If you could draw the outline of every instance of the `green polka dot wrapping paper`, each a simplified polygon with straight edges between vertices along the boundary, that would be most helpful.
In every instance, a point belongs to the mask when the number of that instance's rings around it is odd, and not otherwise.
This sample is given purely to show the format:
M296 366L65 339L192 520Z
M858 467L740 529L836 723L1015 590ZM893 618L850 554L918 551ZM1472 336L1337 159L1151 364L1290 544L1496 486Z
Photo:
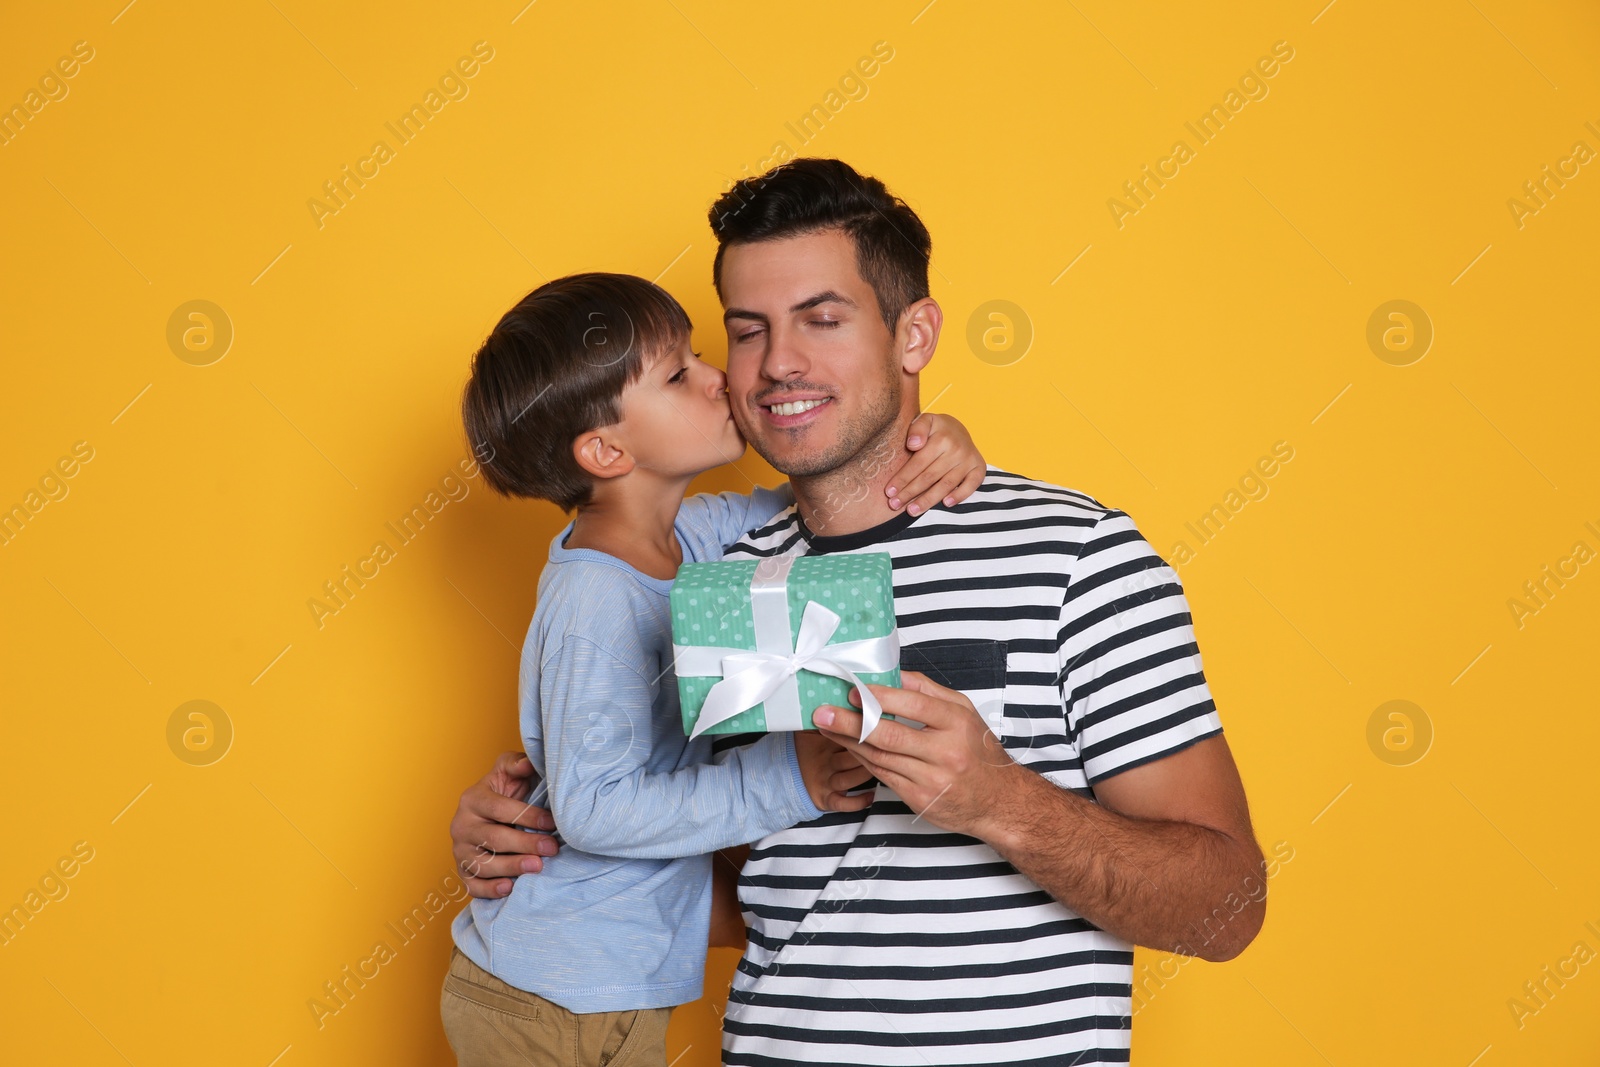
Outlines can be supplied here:
M688 563L681 567L670 595L675 662L685 732L689 735L815 729L811 714L821 705L848 706L852 680L895 687L900 685L898 633L894 617L891 557L885 552ZM871 731L881 713L874 699L864 715L863 737Z

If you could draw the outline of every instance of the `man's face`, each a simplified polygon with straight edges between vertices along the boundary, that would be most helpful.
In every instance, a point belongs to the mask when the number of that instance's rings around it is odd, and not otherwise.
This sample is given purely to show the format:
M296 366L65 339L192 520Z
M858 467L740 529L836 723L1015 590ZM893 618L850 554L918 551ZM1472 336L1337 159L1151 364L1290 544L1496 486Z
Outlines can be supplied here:
M724 255L721 280L728 340L728 389L734 418L747 441L778 471L792 477L822 474L840 468L883 436L900 414L904 384L893 335L884 325L874 291L858 274L854 241L840 230L729 246Z

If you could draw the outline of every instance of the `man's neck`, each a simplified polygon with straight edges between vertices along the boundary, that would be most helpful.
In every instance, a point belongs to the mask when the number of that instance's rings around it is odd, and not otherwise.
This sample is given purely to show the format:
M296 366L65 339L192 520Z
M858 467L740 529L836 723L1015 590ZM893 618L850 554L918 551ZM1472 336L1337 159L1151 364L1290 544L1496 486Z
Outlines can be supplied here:
M823 536L839 536L861 532L905 513L890 508L885 490L893 477L911 455L904 443L916 412L904 413L847 465L822 474L790 478L800 518L811 532Z

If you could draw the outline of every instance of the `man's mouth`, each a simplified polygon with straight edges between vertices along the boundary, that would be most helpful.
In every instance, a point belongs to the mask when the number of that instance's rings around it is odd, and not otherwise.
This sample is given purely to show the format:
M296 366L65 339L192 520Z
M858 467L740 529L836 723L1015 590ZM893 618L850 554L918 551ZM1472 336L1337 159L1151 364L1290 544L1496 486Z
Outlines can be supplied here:
M825 396L794 398L775 403L764 404L760 406L770 423L778 428L790 428L802 426L819 417L818 412L829 404L833 398Z
M783 416L797 415L827 403L829 398L820 398L790 401L763 406L773 414Z

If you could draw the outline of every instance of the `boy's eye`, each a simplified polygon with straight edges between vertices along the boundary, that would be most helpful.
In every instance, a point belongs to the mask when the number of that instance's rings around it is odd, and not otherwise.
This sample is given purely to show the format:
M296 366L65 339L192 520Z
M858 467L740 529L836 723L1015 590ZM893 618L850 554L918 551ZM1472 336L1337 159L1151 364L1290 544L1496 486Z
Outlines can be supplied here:
M686 376L687 368L682 368L674 374L668 379L669 383L675 383L685 378Z

